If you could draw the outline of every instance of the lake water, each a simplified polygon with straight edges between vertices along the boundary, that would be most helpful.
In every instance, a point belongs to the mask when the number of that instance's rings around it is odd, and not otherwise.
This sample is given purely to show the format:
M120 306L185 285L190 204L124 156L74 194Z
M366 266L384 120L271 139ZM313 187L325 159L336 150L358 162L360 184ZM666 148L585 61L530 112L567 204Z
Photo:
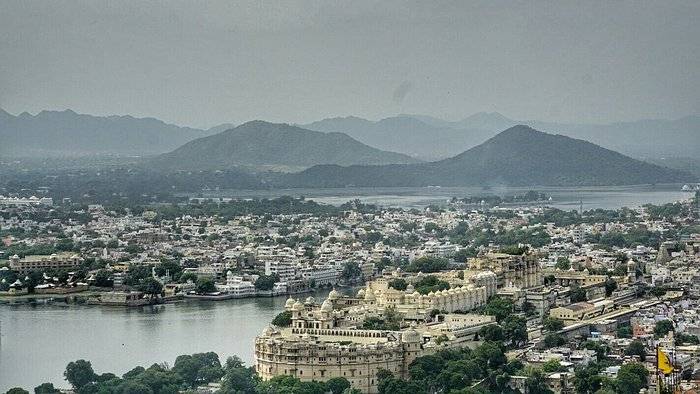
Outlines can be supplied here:
M19 386L29 390L44 382L52 382L58 387L69 387L62 374L68 362L80 359L90 360L97 373L110 372L120 375L138 365L147 367L154 363L168 362L171 366L178 355L214 351L220 356L222 363L228 356L237 355L252 366L254 339L284 307L285 297L276 297L220 301L216 302L184 301L179 303L139 308L117 308L59 303L30 305L26 304L0 305L0 393L12 387ZM325 298L327 290L312 294L319 299Z
M211 302L183 302L175 304L131 309L107 308L95 306L61 304L15 305L0 305L0 393L16 385L30 390L44 382L51 382L60 387L68 387L61 374L67 363L81 358L90 360L98 373L107 372L122 374L137 365L148 366L154 363L168 362L172 364L178 355L198 352L215 351L224 361L227 356L237 355L250 365L253 359L253 342L256 335L283 309L284 297ZM301 189L268 191L225 191L208 194L209 197L248 198L256 197L303 196L323 203L340 204L356 198L365 202L394 207L419 208L432 204L445 203L450 197L521 194L532 188L497 188L486 190L479 188L381 188L377 189L347 188L343 189ZM577 209L581 200L585 209L602 208L636 207L646 203L659 204L690 198L693 194L680 191L681 185L566 188L535 188L553 198L549 205L565 209ZM317 294L318 299L326 294Z
M542 192L553 198L547 205L563 209L578 209L581 202L584 209L617 209L625 206L630 208L648 204L661 204L691 198L694 194L681 191L682 184L668 184L666 185L650 185L607 187L496 187L485 189L481 187L440 187L412 188L349 188L327 189L282 189L266 191L256 190L234 190L214 191L196 195L200 197L215 198L271 198L288 195L297 197L302 196L318 202L338 205L354 199L387 207L414 208L422 208L432 204L443 204L453 197L458 197L493 195L504 196L522 194L530 190Z

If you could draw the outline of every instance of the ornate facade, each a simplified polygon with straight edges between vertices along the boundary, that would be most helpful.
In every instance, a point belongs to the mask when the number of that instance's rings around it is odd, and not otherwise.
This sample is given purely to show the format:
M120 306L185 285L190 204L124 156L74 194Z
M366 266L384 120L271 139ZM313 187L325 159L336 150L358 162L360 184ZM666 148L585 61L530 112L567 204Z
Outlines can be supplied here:
M479 272L463 271L464 275L453 272L436 274L451 283L451 289L423 295L416 292L411 286L402 292L388 287L389 278L383 278L369 283L353 297L342 296L334 289L320 305L311 296L304 301L288 299L284 308L292 314L290 327L281 328L269 326L255 340L255 368L260 377L266 380L278 375L290 375L305 381L317 380L323 381L336 377L343 377L364 393L377 393L377 372L384 368L396 376L407 377L409 364L418 357L433 352L438 348L448 346L464 346L481 327L494 321L491 316L448 313L458 310L467 311L484 304L488 298L496 293L496 274L486 271ZM383 319L389 311L400 313L402 329L396 330L374 330L362 329L363 322L369 318ZM430 312L436 309L447 313L431 319ZM422 275L405 278L410 282L418 281Z
M470 268L473 270L489 270L495 273L498 278L498 287L516 287L524 289L538 286L543 284L543 277L541 272L541 268L536 255L531 254L513 255L502 253L487 253L469 261Z

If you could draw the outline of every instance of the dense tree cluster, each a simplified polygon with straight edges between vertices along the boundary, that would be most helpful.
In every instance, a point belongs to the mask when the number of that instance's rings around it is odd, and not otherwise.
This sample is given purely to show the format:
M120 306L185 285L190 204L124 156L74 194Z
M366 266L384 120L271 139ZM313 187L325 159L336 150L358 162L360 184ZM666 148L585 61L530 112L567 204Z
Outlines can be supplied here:
M422 278L417 282L415 283L414 287L417 292L421 294L428 294L431 292L435 292L450 289L450 284L443 280L439 279L433 275L429 275Z
M449 261L443 258L433 257L424 256L416 259L411 262L406 269L409 272L415 272L432 273L441 271L445 270L449 268Z
M223 366L219 361L219 357L212 352L178 356L172 368L165 364L154 364L147 368L137 366L120 377L110 373L97 374L89 361L79 360L69 363L66 368L64 375L77 394L175 394L183 392L193 392L199 387L214 382L221 383L220 394L346 394L359 394L358 390L352 389L348 380L341 377L332 378L325 382L302 382L297 378L286 376L279 376L265 382L261 381L252 367L248 367L237 357L229 357ZM52 383L44 383L34 388L35 394L55 394L59 392ZM29 394L25 389L14 388L6 393L13 394Z
M432 355L428 355L417 358L409 367L409 380L403 380L395 377L387 371L380 371L377 377L379 381L379 392L383 394L410 394L432 392L471 394L496 392L503 393L513 393L508 387L509 376L523 373L523 364L517 360L508 362L505 356L503 345L493 342L486 342L473 350L466 348L443 350ZM483 382L477 387L471 387L477 382Z

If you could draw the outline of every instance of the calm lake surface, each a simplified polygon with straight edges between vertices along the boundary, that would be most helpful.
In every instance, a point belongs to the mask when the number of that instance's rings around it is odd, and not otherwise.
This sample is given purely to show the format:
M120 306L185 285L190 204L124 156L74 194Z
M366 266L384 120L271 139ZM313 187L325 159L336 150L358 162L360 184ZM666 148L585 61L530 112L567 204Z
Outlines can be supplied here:
M63 379L62 373L67 363L81 358L90 360L98 373L107 372L122 374L137 365L149 366L153 363L167 362L172 364L178 355L199 352L216 351L224 362L227 356L238 355L249 365L253 362L253 342L255 337L283 308L285 297L209 302L190 302L133 309L107 308L95 306L55 304L36 304L0 305L0 393L16 385L31 390L42 382L51 382L60 387L69 387ZM444 203L452 197L520 194L532 189L543 192L553 198L549 205L564 209L577 209L581 200L585 209L634 207L649 203L658 204L691 198L691 193L681 191L681 185L658 185L654 186L566 188L456 188L302 189L266 191L224 191L205 194L206 197L246 198L259 197L275 197L284 195L303 196L323 203L340 204L356 198L365 202L394 207L417 208ZM325 293L318 293L317 298L325 297Z
M349 188L327 189L282 189L266 191L256 190L232 190L214 191L196 195L196 197L217 198L272 198L282 196L303 196L318 202L339 205L354 199L387 207L414 208L422 208L432 204L444 204L453 197L458 197L493 195L503 196L523 194L530 190L542 192L553 198L547 205L567 210L578 209L581 201L585 210L598 208L615 209L626 206L631 208L647 204L659 204L691 198L693 193L681 191L682 184L667 184L665 185L648 185L609 187L495 187L487 189L480 187L435 187L413 188Z
M172 304L138 308L115 308L61 303L0 305L0 393L18 385L30 391L42 382L52 382L58 387L70 387L61 374L68 362L80 359L90 360L97 373L110 372L120 375L138 365L147 367L154 363L168 362L171 366L178 355L214 351L220 356L222 363L228 356L237 355L252 366L254 339L284 307L285 297L222 300L218 302L188 301ZM326 298L327 290L311 294L320 300Z

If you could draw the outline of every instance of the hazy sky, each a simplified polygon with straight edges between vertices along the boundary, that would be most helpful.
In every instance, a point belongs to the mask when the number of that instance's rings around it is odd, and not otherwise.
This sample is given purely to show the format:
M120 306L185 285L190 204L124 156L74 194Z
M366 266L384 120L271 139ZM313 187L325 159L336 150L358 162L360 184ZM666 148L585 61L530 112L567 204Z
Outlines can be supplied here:
M497 111L512 118L583 122L602 122L648 118L675 118L700 112L700 2L696 1L553 1L549 2L473 1L438 2L292 1L245 2L227 1L0 1L0 106L12 113L69 108L82 113L151 116L179 124L202 127L228 121L237 122L253 119L302 123L329 116L355 115L374 119L401 113L418 113L458 119L479 111Z

